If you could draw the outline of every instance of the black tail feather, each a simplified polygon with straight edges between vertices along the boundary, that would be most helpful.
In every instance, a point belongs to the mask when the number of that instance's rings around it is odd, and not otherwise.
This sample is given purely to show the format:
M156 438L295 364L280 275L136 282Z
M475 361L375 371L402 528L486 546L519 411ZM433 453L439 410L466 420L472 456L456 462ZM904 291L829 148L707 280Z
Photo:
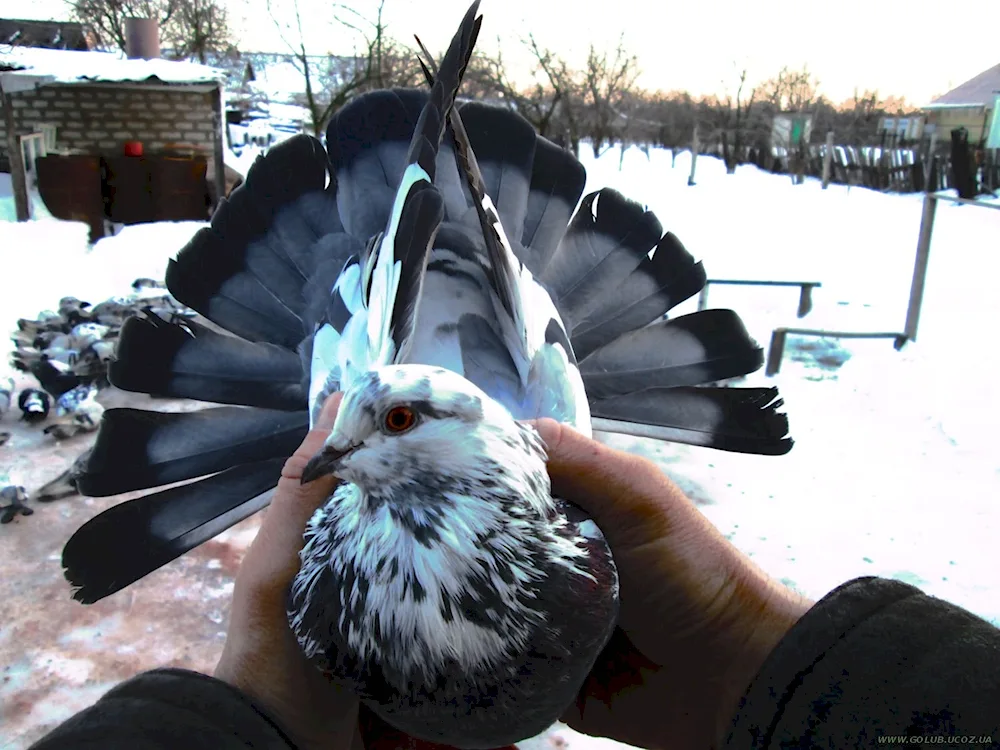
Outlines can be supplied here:
M690 386L722 380L747 374L756 370L763 364L763 351L749 335L737 315L732 310L706 310L669 320L663 320L625 335L596 351L580 363L580 369L589 398L596 399L638 391L655 386L664 387Z
M526 251L521 259L535 277L541 276L563 238L586 184L586 169L571 153L542 137L537 137L521 242Z
M200 230L167 266L166 285L174 297L226 329L249 340L274 343L294 350L305 334L299 317L305 305L301 291L315 262L302 255L316 237L342 228L331 193L326 190L328 170L325 150L315 138L302 135L282 142L254 163L245 182L218 208L210 227ZM323 204L328 209L325 218L320 218Z
M457 110L477 164L483 192L492 199L506 234L512 242L520 241L527 213L529 190L537 139L533 127L515 112L472 101L462 104Z
M585 197L566 234L540 279L551 291L569 329L583 320L599 301L602 289L616 287L635 271L661 238L662 228L656 216L614 190L606 188Z
M696 294L703 288L707 277L702 262L696 262L676 237L668 232L660 241L651 259L643 259L638 268L617 288L602 290L599 301L586 317L577 324L571 333L572 344L578 358L583 359L600 347L631 331L637 330L663 316L672 308Z
M123 326L115 360L109 370L110 383L124 390L160 396L296 411L307 409L301 360L295 352L273 344L251 342L217 333L192 321L177 324L167 322L156 316L130 318Z
M158 412L127 408L111 409L105 412L101 428L90 458L76 484L83 495L108 496L136 490L147 489L211 474L240 464L289 457L307 435L308 419L306 412L292 412L234 407L220 407L193 412Z
M591 407L595 430L623 433L735 452L766 455L783 455L791 450L794 441L788 436L788 417L777 410L784 406L776 388L745 388L688 387L670 388L653 387L639 392L592 400Z
M84 604L92 604L137 581L265 507L270 496L260 497L277 484L285 458L273 458L266 461L238 466L200 481L172 488L119 504L92 518L72 535L63 550L62 561L65 577L74 588L74 598Z

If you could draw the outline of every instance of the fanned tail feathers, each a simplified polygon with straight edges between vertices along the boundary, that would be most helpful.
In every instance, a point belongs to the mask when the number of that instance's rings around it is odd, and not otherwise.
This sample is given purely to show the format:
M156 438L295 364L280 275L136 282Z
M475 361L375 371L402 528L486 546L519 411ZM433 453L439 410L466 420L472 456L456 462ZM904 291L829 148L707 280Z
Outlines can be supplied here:
M513 111L455 99L480 28L477 2L469 9L439 66L425 65L430 91L375 91L356 98L331 119L325 146L312 136L296 136L268 150L213 218L167 266L169 292L213 324L168 321L151 314L126 322L109 379L122 389L227 405L195 412L165 413L109 408L92 455L73 480L84 494L108 495L137 490L155 491L107 510L80 528L64 548L63 563L78 600L92 603L134 582L261 508L324 398L373 364L404 359L422 314L448 324L441 308L423 307L422 292L432 246L443 252L435 258L435 284L484 285L496 292L499 329L483 315L463 313L452 324L456 349L472 351L467 368L495 381L498 400L551 414L574 414L573 394L561 372L582 378L593 427L745 453L782 454L792 447L776 389L701 387L758 369L763 355L732 311L710 310L665 321L665 314L703 288L706 272L650 211L610 189L581 198L587 175L576 157L534 133L529 123ZM518 362L513 340L527 341L529 361ZM510 379L526 372L536 391Z

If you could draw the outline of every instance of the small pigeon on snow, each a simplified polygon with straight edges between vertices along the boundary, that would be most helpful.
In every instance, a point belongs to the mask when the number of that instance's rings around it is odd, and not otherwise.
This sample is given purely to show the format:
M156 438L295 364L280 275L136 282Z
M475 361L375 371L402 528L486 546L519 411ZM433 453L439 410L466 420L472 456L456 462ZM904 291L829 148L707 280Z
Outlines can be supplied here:
M92 452L91 449L81 453L69 468L41 487L35 494L35 500L39 502L48 502L79 494L76 484L78 479L85 470L88 461Z
M792 447L776 388L701 387L759 369L764 355L732 310L706 310L667 320L665 313L702 290L706 272L648 210L609 188L584 196L585 168L508 109L454 100L479 28L476 3L471 7L427 91L397 89L360 95L334 115L324 144L304 134L277 145L255 163L245 181L169 265L165 279L172 295L229 333L151 313L126 320L108 378L122 390L226 404L192 413L109 408L77 486L83 494L104 496L195 480L116 505L88 521L64 546L63 563L77 599L88 604L119 591L265 506L286 459L301 442L329 394L346 393L325 448L307 465L304 480L331 472L345 480L309 523L301 567L288 600L290 624L307 657L330 676L356 690L369 708L393 726L424 740L475 749L506 745L542 731L565 711L616 625L618 577L607 543L591 518L550 493L544 445L523 420L550 416L590 435L591 427L740 452L779 455Z
M12 400L15 389L15 384L13 378L7 377L4 381L0 381L0 420L9 411L12 405Z
M51 404L51 400L47 392L36 389L29 388L22 390L19 396L18 404L22 414L22 419L30 423L35 423L43 421L48 417Z
M80 386L68 392L59 398L57 402L57 414L61 419L45 428L44 433L61 440L68 439L77 435L97 431L105 408L96 399L98 388L92 384L87 386Z
M31 516L35 511L26 505L28 499L28 495L24 487L11 485L3 487L0 491L0 501L7 501L0 506L0 524L9 524L18 515Z

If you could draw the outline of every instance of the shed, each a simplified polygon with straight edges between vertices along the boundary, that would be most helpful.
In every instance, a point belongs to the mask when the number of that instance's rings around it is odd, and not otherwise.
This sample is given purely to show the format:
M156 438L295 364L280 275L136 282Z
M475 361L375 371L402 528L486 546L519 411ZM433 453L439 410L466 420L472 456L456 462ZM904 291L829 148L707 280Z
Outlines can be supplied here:
M957 128L964 128L968 131L970 143L977 143L982 139L986 139L992 128L996 129L1000 139L1000 125L995 125L998 99L1000 99L1000 64L990 68L934 100L923 108L927 114L929 124L933 124L941 135L946 138L950 131ZM990 142L987 146L993 148L1000 148L1000 142L996 143Z
M223 71L194 63L151 59L129 59L119 53L12 47L0 49L0 84L3 94L4 122L0 124L0 147L14 174L18 160L10 158L16 140L27 157L24 170L39 182L39 190L48 205L53 191L62 193L53 200L73 204L73 209L48 206L55 216L87 220L94 236L103 236L103 217L124 223L168 219L207 219L211 204L225 193L223 154L222 89ZM191 172L201 172L201 208L191 196ZM124 157L126 142L142 143L142 157ZM12 120L16 139L8 138L7 127Z

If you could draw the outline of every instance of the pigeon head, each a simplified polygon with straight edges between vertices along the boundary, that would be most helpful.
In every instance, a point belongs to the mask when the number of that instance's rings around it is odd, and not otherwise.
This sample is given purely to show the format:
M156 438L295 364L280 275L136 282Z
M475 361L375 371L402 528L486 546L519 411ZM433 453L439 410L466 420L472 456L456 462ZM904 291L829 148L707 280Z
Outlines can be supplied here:
M395 365L367 372L344 394L334 426L322 449L308 464L301 480L304 484L329 473L372 492L420 480L427 472L437 472L440 476L459 475L472 464L481 463L481 457L470 450L455 451L455 446L469 448L517 438L525 428L517 424L510 413L464 377L442 368L419 365Z

